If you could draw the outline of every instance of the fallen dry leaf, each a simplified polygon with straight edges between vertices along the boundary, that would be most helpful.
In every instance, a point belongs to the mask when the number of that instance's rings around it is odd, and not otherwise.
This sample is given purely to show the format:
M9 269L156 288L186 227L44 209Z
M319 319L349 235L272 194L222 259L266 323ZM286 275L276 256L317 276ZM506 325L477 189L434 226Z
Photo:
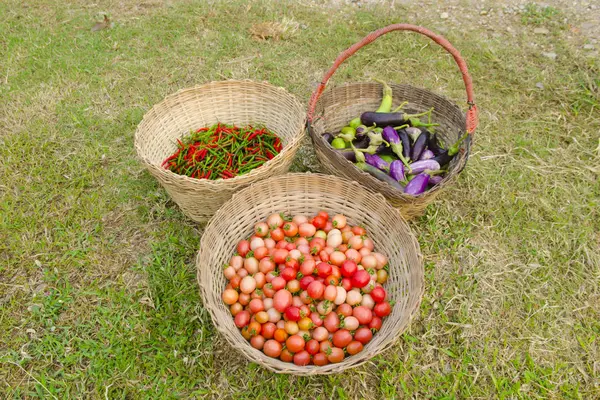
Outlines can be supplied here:
M91 29L93 32L98 31L106 29L110 27L111 25L110 19L109 19L107 15L104 15L104 17L103 21L99 22L96 23Z
M264 40L271 39L275 40L286 39L295 34L299 27L299 24L293 20L284 18L281 22L265 22L253 25L249 30L253 37L256 39Z

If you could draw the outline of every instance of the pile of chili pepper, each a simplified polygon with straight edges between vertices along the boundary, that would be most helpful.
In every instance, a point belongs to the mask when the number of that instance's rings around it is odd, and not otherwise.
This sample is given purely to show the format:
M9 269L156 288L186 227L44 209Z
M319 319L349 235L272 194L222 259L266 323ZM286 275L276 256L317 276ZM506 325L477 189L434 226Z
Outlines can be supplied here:
M177 139L177 150L163 162L162 166L175 173L199 179L227 179L244 174L260 166L276 156L282 149L281 141L274 133L264 127L254 127L250 125L243 127L218 123L210 127L201 128L181 140Z

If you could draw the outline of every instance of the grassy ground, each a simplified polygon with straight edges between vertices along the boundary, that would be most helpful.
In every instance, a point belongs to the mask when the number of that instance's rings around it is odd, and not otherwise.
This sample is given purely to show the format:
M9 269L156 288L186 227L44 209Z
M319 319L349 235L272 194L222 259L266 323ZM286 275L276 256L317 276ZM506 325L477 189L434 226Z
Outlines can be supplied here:
M545 12L533 5L523 16L506 19L516 36L503 31L447 29L447 37L465 54L474 78L482 120L472 156L457 185L413 223L426 258L427 288L420 315L396 346L364 366L339 375L313 378L279 377L245 361L219 338L199 298L193 262L203 227L190 223L134 158L133 133L144 112L170 92L201 82L231 78L250 78L284 86L306 102L313 87L339 51L383 24L407 20L435 28L442 24L416 9L343 6L333 9L312 3L241 2L208 4L202 1L93 3L40 0L27 6L16 0L0 2L0 203L0 398L187 398L192 397L285 398L600 398L600 232L599 65L571 46L560 8ZM464 96L457 70L448 56L422 38L397 33L368 46L335 76L334 83L380 78L419 85L461 101ZM286 16L304 25L295 35L283 41L254 41L247 32L254 22L279 21ZM100 11L108 11L115 24L113 29L91 32ZM307 148L296 163L295 170L314 168ZM542 56L539 49L551 45L559 57L554 61ZM532 37L532 30L541 24L550 27L550 34Z

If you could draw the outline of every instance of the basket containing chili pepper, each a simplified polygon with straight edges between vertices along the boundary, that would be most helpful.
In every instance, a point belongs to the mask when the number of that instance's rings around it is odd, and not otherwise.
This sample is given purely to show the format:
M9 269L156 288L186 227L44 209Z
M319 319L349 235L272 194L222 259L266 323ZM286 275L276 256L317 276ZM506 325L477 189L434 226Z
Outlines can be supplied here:
M182 139L177 139L177 150L163 162L163 166L169 170L178 174L200 179L230 179L236 176L245 174L262 165L276 156L283 149L280 139L266 127L256 127L249 125L242 127L217 123L209 128L205 127L199 129Z
M221 205L242 188L254 182L287 172L300 145L305 129L306 111L298 100L284 89L263 82L227 80L181 90L167 97L148 111L138 126L135 135L136 152L146 168L155 177L186 216L198 222L206 222Z
M477 109L475 105L471 79L465 62L458 51L444 38L422 27L406 24L394 24L373 32L340 54L311 97L308 108L309 131L318 159L326 172L356 181L370 189L379 192L408 219L422 214L426 208L444 188L450 187L466 164L473 135L477 125ZM454 103L430 91L405 84L387 84L383 82L352 83L331 89L324 93L327 82L341 64L360 49L386 33L399 30L413 31L428 37L450 53L458 65L466 87L468 109L466 114Z

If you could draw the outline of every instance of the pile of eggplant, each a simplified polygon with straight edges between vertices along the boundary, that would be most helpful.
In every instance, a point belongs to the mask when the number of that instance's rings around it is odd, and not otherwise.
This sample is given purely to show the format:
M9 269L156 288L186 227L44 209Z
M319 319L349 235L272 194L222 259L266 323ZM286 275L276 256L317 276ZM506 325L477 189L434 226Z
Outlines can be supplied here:
M383 98L380 106L375 112L365 112L359 117L352 120L336 134L326 133L322 136L333 148L355 164L358 168L391 185L395 188L409 195L419 195L442 181L447 171L448 164L459 151L460 145L469 134L465 133L458 141L448 148L444 147L435 134L435 127L439 125L430 121L433 108L423 113L409 114L400 111L409 102L405 102L392 111L392 90L385 82L377 81L383 85ZM423 117L427 117L427 122L422 121Z

